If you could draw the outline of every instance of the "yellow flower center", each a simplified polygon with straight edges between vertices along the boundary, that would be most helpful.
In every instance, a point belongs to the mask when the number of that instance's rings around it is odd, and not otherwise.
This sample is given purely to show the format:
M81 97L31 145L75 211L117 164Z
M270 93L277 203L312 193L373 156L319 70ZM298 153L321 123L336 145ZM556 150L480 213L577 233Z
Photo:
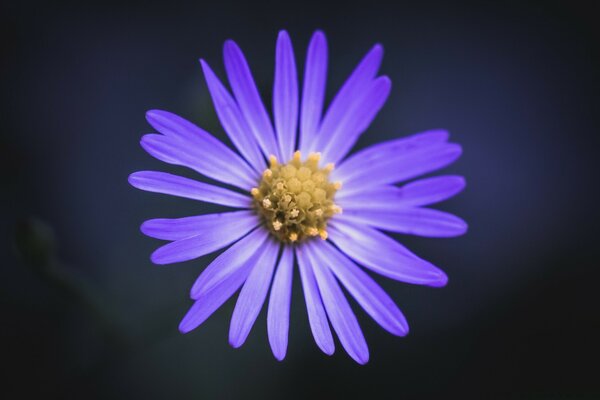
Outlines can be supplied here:
M254 206L269 231L281 241L290 243L303 241L311 237L320 236L324 241L327 237L327 222L333 215L342 211L334 202L334 194L342 187L340 182L330 182L329 175L333 168L333 164L328 164L323 168L319 168L320 153L310 153L305 162L301 161L301 151L296 151L292 159L286 164L280 164L274 155L269 158L270 167L264 171L259 186L250 190L254 200Z

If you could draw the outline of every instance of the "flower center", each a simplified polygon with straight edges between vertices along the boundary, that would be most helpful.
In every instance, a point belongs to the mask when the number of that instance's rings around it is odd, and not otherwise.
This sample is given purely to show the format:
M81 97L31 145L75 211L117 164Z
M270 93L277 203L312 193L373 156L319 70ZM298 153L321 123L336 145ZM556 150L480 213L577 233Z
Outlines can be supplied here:
M302 162L300 151L296 151L292 159L286 164L279 164L275 156L269 157L270 167L264 171L258 187L251 189L255 208L269 231L283 242L299 242L311 237L320 236L324 241L327 237L327 222L333 215L342 211L334 202L334 194L342 187L340 182L330 182L329 175L334 168L334 164L328 164L323 168L319 168L320 153L310 153L306 161Z

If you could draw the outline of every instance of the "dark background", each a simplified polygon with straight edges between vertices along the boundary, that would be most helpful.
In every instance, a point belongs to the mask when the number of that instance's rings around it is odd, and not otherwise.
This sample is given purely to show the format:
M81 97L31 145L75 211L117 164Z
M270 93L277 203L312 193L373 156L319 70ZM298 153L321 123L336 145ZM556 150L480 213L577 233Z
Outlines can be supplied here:
M600 398L597 363L600 322L598 307L599 212L597 199L599 132L599 27L594 2L347 2L342 4L220 1L183 4L176 2L3 2L0 11L1 163L2 267L0 275L2 398L88 398L502 398L577 399ZM165 268L150 264L149 255L159 242L142 236L137 227L146 218L194 215L219 208L190 201L140 192L127 185L127 174L143 168L182 172L150 158L139 146L140 135L152 131L143 118L145 110L158 107L178 113L226 140L213 111L197 58L203 57L224 77L220 47L227 38L236 39L245 51L265 99L271 91L275 37L279 29L289 29L301 67L310 35L317 27L325 30L330 44L329 99L371 44L381 42L386 50L382 71L395 83L390 99L358 147L431 128L446 127L464 148L464 157L445 171L465 175L469 185L461 195L438 206L461 216L471 225L468 235L454 239L397 238L445 270L451 279L444 289L418 287L378 278L408 317L412 333L403 339L388 335L361 311L357 312L372 353L367 366L356 365L337 343L336 354L329 358L319 351L311 337L297 274L295 278L288 356L281 364L272 357L267 341L264 309L244 347L235 351L226 343L233 299L193 333L181 336L176 327L189 306L188 292L195 278L215 255Z

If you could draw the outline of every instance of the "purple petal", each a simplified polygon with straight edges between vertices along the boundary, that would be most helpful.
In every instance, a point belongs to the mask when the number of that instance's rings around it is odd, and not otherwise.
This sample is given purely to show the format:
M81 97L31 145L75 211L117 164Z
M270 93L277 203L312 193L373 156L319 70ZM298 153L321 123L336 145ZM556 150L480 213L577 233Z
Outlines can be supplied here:
M254 169L260 173L264 170L266 164L257 142L253 134L237 104L233 98L209 66L204 60L200 60L208 88L210 92L215 109L222 125L232 142Z
M317 135L309 147L309 151L320 151L324 147L328 140L328 136L347 114L356 100L361 98L364 93L370 85L378 70L383 56L383 47L377 44L370 50L355 69L334 98L325 115L322 122Z
M247 278L252 268L256 263L256 261L262 254L265 250L261 250L256 246L256 253L242 260L240 258L241 265L238 269L232 270L209 290L202 293L195 297L196 301L179 325L179 329L182 333L186 333L194 329L202 323L217 309L238 290ZM234 246L226 252L231 253ZM205 270L202 275L206 274Z
M430 263L421 259L393 239L377 230L361 224L355 224L340 220L336 217L328 226L329 237L341 251L358 263L377 273L393 279L409 283L436 287L445 286L447 282L447 277L445 273Z
M258 218L253 211L236 211L234 212L217 213L190 217L171 219L153 219L144 222L141 227L141 231L147 236L164 240L179 240L202 234L209 234L216 229L218 230L223 228L232 229L243 220L254 219L257 226L259 223Z
M335 346L324 307L314 274L312 264L308 258L306 251L306 246L296 246L296 253L308 315L311 330L316 343L323 352L328 355L332 355L335 350Z
M448 141L449 133L444 130L431 130L415 134L402 138L376 144L368 147L354 154L346 159L337 166L333 172L334 179L343 180L348 180L356 173L360 171L364 166L373 163L379 163L394 157L422 151L428 149L441 146Z
M227 226L221 226L213 228L211 232L198 235L179 240L174 241L159 248L152 253L151 258L153 263L161 265L191 260L224 248L244 236L258 225L257 217L253 217L245 219L241 219Z
M322 113L326 84L328 57L327 41L325 35L320 31L316 31L312 37L308 48L304 75L304 79L301 108L299 149L303 152L308 152L308 147L314 138L317 132Z
M234 152L221 142L205 131L188 121L174 114L165 111L153 110L147 113L147 121L165 136L152 134L143 136L141 143L142 147L151 155L164 162L187 167L216 180L250 190L259 175Z
M328 317L342 344L347 353L356 361L360 364L367 364L369 357L369 353L367 345L355 315L331 271L322 265L330 261L326 259L319 259L315 248L322 244L318 242L307 243L307 249L309 258L313 266L315 276L319 289Z
M358 209L344 210L343 214L339 216L340 220L355 222L369 225L373 227L388 231L427 237L453 237L463 235L467 230L467 224L460 218L448 213L437 210L424 208L404 208L394 209L392 207L381 209Z
M239 295L232 317L229 334L229 344L235 348L240 347L245 341L264 303L271 281L274 268L279 250L279 242L272 240L266 240L265 251L257 263L252 269Z
M326 264L348 291L371 317L385 329L391 333L400 336L404 336L408 334L408 324L404 316L394 302L373 279L332 245L326 242L313 247L316 257L322 260L329 260Z
M456 144L427 140L436 136L418 136L404 142L398 141L392 141L370 147L352 156L348 161L343 163L338 169L333 171L332 178L344 182L344 188L347 193L361 191L374 186L390 184L406 180L434 171L450 164L460 157L462 151L460 146Z
M292 284L294 253L290 246L284 246L282 255L274 277L269 300L267 319L268 336L272 351L277 360L281 361L285 358L288 342L289 321Z
M197 279L192 288L190 294L191 298L196 299L211 291L225 281L235 274L240 273L241 270L248 269L245 275L249 273L250 268L256 264L256 259L262 252L263 244L268 236L268 232L264 229L260 228L255 230L234 244L228 249L212 261Z
M131 185L139 189L151 192L159 193L182 197L231 207L246 208L251 208L251 201L250 197L219 187L171 174L162 172L152 171L140 171L134 173L129 176L128 180Z
M324 126L320 133L322 139L320 149L326 162L338 163L354 145L359 137L368 127L384 104L387 99L391 89L391 81L386 76L375 79L372 83L359 98L356 99L349 108L348 111L336 126L328 127Z
M227 40L224 46L224 61L229 81L238 104L247 122L262 150L265 156L275 155L280 160L282 160L278 147L276 143L275 136L271 122L264 106L246 60L240 48L231 40Z
M298 121L298 87L296 66L292 44L289 36L286 31L280 31L276 47L276 62L273 95L273 113L279 146L284 162L290 160L295 149L296 139L296 133Z
M420 206L433 204L447 199L452 197L464 189L465 185L465 181L463 177L459 176L438 176L440 177L425 178L399 187L386 185L369 188L363 191L346 193L343 190L336 194L336 203L341 206L344 210L357 209L366 209L395 210L399 208Z

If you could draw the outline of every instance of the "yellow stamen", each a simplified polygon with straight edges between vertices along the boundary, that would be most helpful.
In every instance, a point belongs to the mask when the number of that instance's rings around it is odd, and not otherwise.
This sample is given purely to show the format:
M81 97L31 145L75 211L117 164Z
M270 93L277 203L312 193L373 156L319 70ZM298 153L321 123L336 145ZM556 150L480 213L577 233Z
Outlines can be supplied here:
M341 187L341 182L331 182L329 178L330 172L333 168L333 164L328 164L324 167L320 167L321 154L314 152L309 154L306 160L302 162L302 154L297 150L290 161L283 164L274 156L269 157L270 168L264 170L258 187L251 189L254 204L262 222L272 235L286 243L299 242L318 236L323 239L327 239L327 222L335 214L341 212L341 208L335 204L334 199L335 194Z
M278 161L275 155L270 155L269 158L270 167L273 168L277 166L278 165Z

